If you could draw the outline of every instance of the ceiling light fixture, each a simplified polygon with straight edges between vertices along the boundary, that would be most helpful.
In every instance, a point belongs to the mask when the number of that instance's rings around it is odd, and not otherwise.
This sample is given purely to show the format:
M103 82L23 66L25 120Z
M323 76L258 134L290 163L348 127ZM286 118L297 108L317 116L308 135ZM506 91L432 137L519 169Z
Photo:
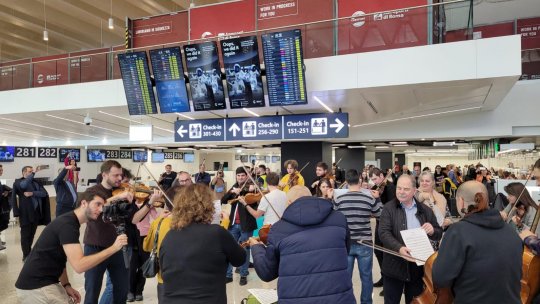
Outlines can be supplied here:
M363 124L354 125L353 128L367 126L386 123L412 119L420 118L439 115L458 112L466 111L470 110L481 109L480 105L475 107L473 107L462 109L452 110L434 113L428 114L418 115L416 116L406 117L394 119L382 121Z
M260 115L246 108L243 108L244 111L254 116L259 117L260 117Z
M356 146L352 145L347 147L350 149L362 148L366 148L366 146L364 145L360 145Z
M374 148L379 149L386 149L390 147L386 146L377 146Z
M47 28L46 13L46 7L45 0L43 0L44 16L44 22L43 39L44 41L48 41L49 40Z
M183 117L190 120L195 120L195 118L189 116L181 113L176 112L175 114L179 116Z
M80 133L69 131L64 130L50 127L42 125L30 123L28 122L22 121L6 118L0 118L2 119L18 123L23 124L44 128L61 132L66 133L74 134L82 136L94 138L99 139L99 137L94 136Z
M46 114L46 116L62 120L72 122L78 124L85 125L85 123L57 116L49 114ZM118 131L102 127L94 125L90 125L89 127L106 130L109 131L127 135L130 133Z
M314 96L314 99L329 112L332 113L333 113L335 112L322 101L316 96Z
M405 141L398 141L396 142L388 142L392 145L403 145L408 143Z
M144 125L145 124L134 120L123 117L113 114L102 111L98 111L99 113L124 120L128 121L142 125ZM172 130L161 128L162 127L153 126L153 128L165 131L170 133L174 133L174 131Z
M454 141L444 142L440 141L442 142L433 142L433 146L436 147L454 146L455 144L455 142Z
M113 30L114 28L114 23L113 14L112 5L113 1L111 0L110 3L110 16L108 20L108 25L109 29Z

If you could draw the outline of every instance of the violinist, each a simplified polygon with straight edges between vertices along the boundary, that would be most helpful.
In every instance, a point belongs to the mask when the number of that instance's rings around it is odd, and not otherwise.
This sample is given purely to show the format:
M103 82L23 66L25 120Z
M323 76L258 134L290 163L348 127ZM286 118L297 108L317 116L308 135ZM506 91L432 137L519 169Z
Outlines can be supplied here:
M319 183L322 178L326 178L330 180L332 184L332 188L335 188L335 184L334 179L332 174L328 172L328 166L325 162L320 162L316 164L316 176L313 182L312 183L310 188L312 195L316 195L318 187L319 187Z
M522 246L519 238L510 226L505 223L497 210L488 208L488 193L486 188L482 183L475 181L469 181L462 184L456 192L458 210L463 217L462 220L450 226L445 235L433 265L432 279L436 288L451 288L454 295L454 303L501 303L516 304L521 303L520 294L520 281L522 277Z
M386 203L383 208L379 225L379 235L384 247L392 251L397 252L404 257L411 257L410 249L406 247L400 233L401 230L419 228L423 229L431 241L439 241L442 236L442 229L438 224L435 216L431 208L421 203L417 203L414 197L416 190L415 186L416 182L413 176L404 174L398 178L396 189L396 199ZM423 290L423 268L415 263L415 259L398 257L385 252L382 265L382 269L384 284L384 300L385 304L399 304L401 300L402 294L405 294L405 303L410 303L413 297L420 295Z
M165 167L165 172L161 174L158 183L164 191L165 191L171 187L173 183L177 176L177 173L174 171L172 171L172 165L168 164Z
M372 195L376 200L377 202L381 202L383 206L387 203L395 199L396 192L396 188L394 183L388 182L383 174L383 171L378 168L374 167L367 173L370 179L374 185L371 191ZM382 243L379 236L379 219L376 219L375 238L375 245L382 246ZM375 255L377 259L380 269L382 269L383 260L384 254L380 251L375 251ZM383 279L381 274L381 277L378 281L374 283L374 287L383 287ZM383 292L381 291L380 295L382 296Z
M280 219L286 207L287 202L287 198L285 192L279 190L278 186L279 180L279 176L275 173L272 172L268 175L266 180L268 184L269 193L264 195L261 199L257 209L253 209L250 205L247 205L244 199L239 199L246 209L254 218L258 218L264 215L264 220L263 225L272 225Z
M225 194L221 200L221 204L227 204L229 201L233 201L231 205L231 210L229 218L231 224L228 228L234 239L239 243L245 242L247 240L253 235L253 232L257 227L256 219L249 213L244 205L235 199L255 190L254 184L249 183L247 173L243 167L238 167L236 170L236 182L229 191ZM239 284L242 286L247 284L247 280L250 252L250 248L246 248L246 261L240 268L240 279ZM232 282L232 265L229 265L226 274L226 282L228 283ZM249 207L251 208L257 208L256 204Z
M500 212L504 220L510 223L517 233L521 232L524 227L531 227L536 213L535 203L528 191L523 191L525 187L522 183L517 182L513 182L504 187L504 190L507 194L507 198L509 203L505 209ZM510 221L506 220L510 217ZM516 200L520 197L519 201Z
M268 189L267 178L267 169L265 165L262 164L257 167L256 180L262 190L266 190Z
M287 174L283 176L279 184L280 187L286 194L292 186L299 185L304 186L305 182L303 177L298 170L298 162L295 160L286 160L283 167L287 170Z
M127 301L128 285L128 274L124 265L123 252L118 251L103 262L85 273L85 303L97 303L101 289L104 272L108 270L113 287L113 303L123 303ZM117 161L111 160L107 160L101 166L101 170L102 182L95 186L91 187L86 191L94 191L106 199L107 204L125 200L129 202L133 201L133 195L129 190L113 196L113 188L120 186L123 176L122 167ZM84 237L84 252L85 256L94 254L102 251L111 246L115 241L117 234L114 224L104 222L101 216L96 221L88 221Z

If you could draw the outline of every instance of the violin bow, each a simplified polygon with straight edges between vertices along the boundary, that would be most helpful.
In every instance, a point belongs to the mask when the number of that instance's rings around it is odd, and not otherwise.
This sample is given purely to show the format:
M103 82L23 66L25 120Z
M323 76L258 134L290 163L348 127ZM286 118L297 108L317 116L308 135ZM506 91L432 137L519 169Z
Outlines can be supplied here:
M171 200L165 192L158 183L155 177L154 176L144 163L141 163L141 167L142 165L147 171L155 182L158 188L162 193L166 200L166 204L169 209L169 211L172 211L173 207L173 204ZM139 168L140 170L140 167Z
M309 161L297 172L300 173L311 163Z
M251 175L248 174L248 177L253 183L256 188L262 196L261 199L264 198L269 205L280 220L281 220L281 217L277 212L272 204L267 198L262 191ZM246 167L244 163L241 163L245 171L246 169Z
M356 242L360 243L359 244L378 250L395 256L400 257L404 259L413 259L424 263L427 261L420 259L410 256L406 256L392 250L385 248L384 247L369 243L365 240L361 240Z

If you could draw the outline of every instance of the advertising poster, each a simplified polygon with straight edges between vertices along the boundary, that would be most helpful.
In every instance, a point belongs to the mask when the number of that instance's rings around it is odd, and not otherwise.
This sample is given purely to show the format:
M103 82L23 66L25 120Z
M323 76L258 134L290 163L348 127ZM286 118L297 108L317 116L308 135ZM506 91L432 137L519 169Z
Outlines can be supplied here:
M206 42L204 43L187 45L183 46L186 59L186 63L190 87L190 92L195 112L200 111L222 109L226 109L225 101L225 97L218 56L217 51L217 46L215 42Z
M265 107L263 86L260 67L257 38L256 36L245 37L230 39L220 41L226 77L230 106L231 109L247 107Z

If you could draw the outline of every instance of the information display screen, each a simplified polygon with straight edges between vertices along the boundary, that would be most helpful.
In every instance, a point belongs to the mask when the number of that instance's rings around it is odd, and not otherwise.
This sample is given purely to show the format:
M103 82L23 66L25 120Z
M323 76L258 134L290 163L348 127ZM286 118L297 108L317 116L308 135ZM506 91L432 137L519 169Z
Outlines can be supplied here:
M302 49L301 31L297 29L289 31L272 33L262 35L262 42L267 81L270 106L278 106L306 104L307 100Z
M165 153L161 152L152 152L152 162L155 163L160 163L165 161Z
M0 146L0 162L13 162L14 160L15 151L15 147L13 146Z
M147 151L143 151L135 150L133 152L133 161L136 162L147 162L148 160L148 155Z
M130 53L118 54L118 59L128 106L129 114L132 115L136 115L157 114L157 108L152 86L146 53L145 51Z
M87 161L90 162L104 162L106 158L106 150L93 149L89 149L88 151L87 149Z
M224 40L221 41L221 50L224 62L230 107L231 109L249 107L264 107L265 105L258 50L257 36L244 37Z
M162 49L150 50L150 56L154 77L156 84L156 90L161 113L190 112L190 109L183 69L181 51L180 47L171 47Z
M195 111L200 111L220 109L225 109L225 97L217 51L217 46L215 42L207 42L203 43L183 46L186 59L186 64L189 77L190 88L190 92Z
M64 162L64 159L69 155L70 160L73 159L77 162L80 162L80 149L60 148L59 149L59 160L60 162Z

